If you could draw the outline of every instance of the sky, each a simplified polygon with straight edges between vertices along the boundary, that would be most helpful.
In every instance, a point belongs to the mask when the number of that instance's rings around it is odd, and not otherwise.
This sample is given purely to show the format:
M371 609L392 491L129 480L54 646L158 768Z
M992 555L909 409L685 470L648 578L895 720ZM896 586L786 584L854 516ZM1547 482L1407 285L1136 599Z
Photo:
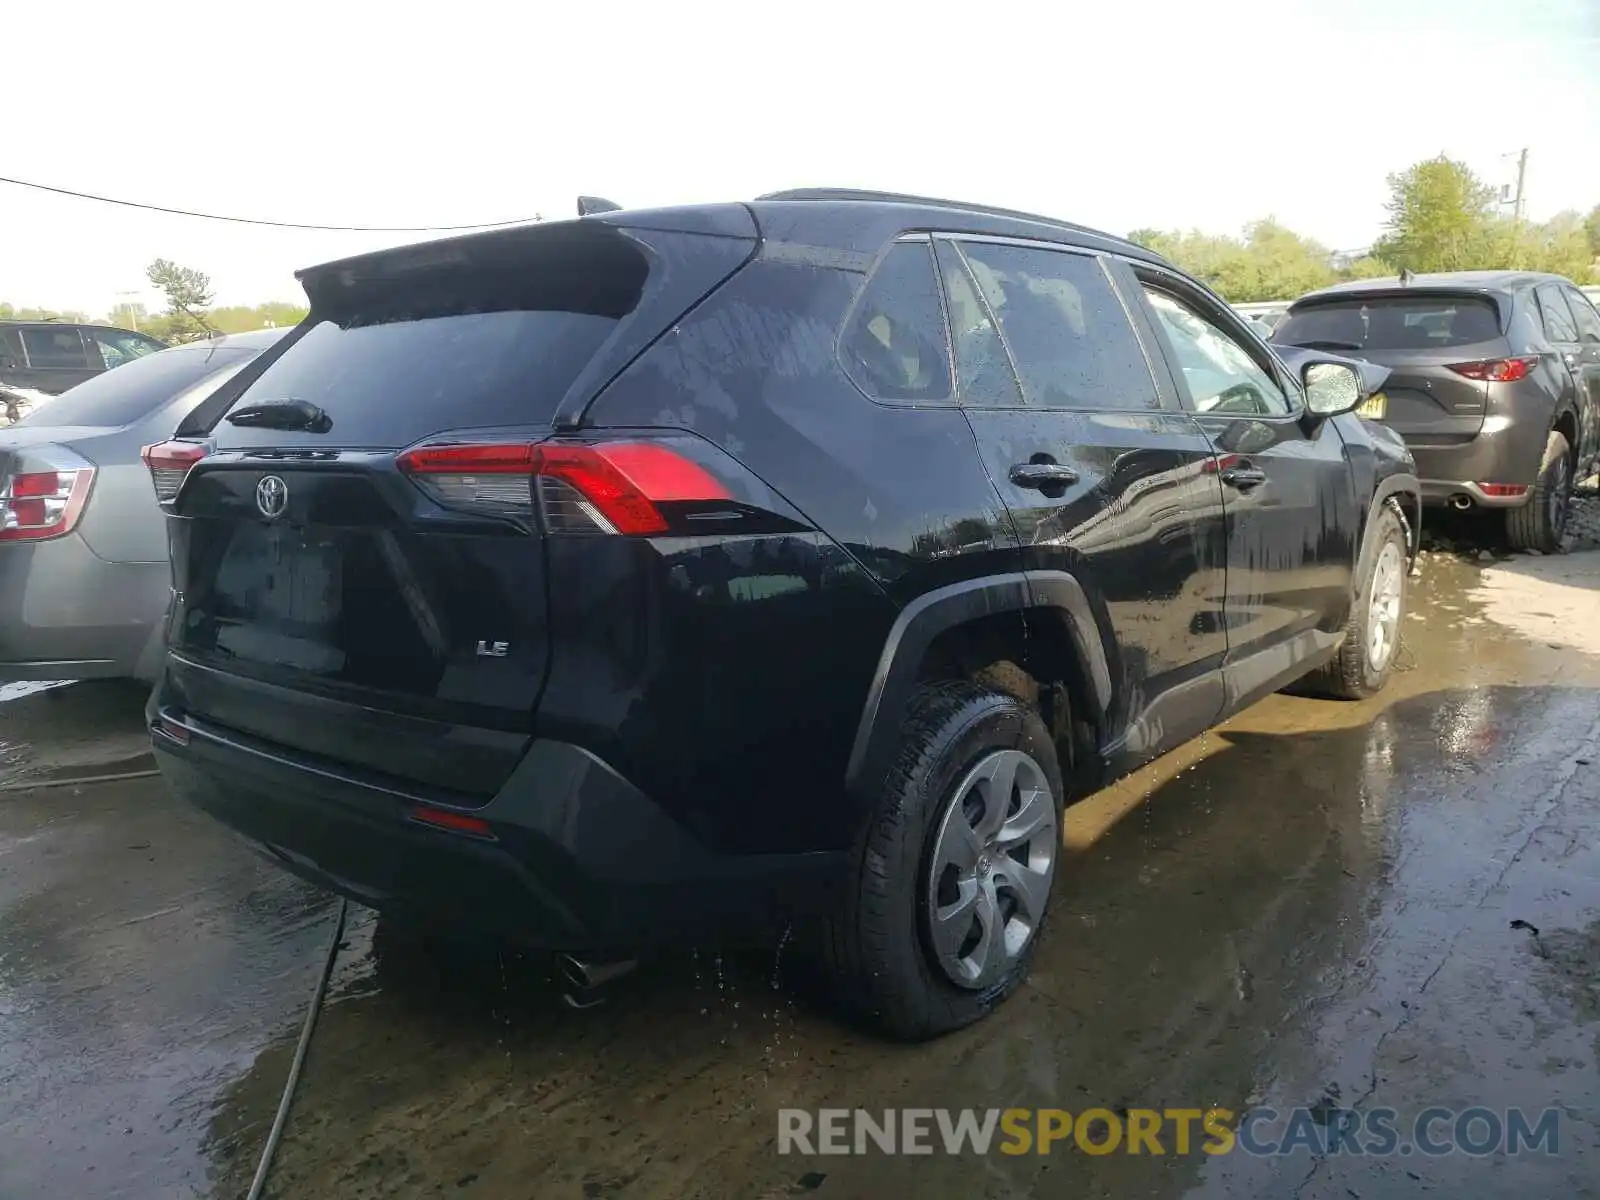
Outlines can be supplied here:
M1600 0L998 0L955 6L887 0L677 0L669 4L368 3L363 0L167 3L154 9L80 0L68 21L52 5L12 5L3 29L8 120L0 140L0 176L185 209L281 221L341 225L426 226L574 215L580 192L635 207L742 198L793 186L854 186L946 196L1032 210L1120 233L1143 226L1229 232L1268 214L1336 249L1364 248L1382 231L1387 174L1443 151L1497 185L1515 178L1514 152L1527 147L1527 212L1533 219L1600 204ZM126 297L160 308L143 275L157 256L208 272L219 304L301 299L295 268L428 235L274 230L147 213L0 184L0 301L102 314Z

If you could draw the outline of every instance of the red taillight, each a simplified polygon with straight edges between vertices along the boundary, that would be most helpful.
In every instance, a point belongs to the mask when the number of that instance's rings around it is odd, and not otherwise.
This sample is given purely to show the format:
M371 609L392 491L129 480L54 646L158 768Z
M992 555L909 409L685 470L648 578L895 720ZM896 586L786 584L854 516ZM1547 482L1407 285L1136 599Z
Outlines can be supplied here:
M17 474L0 484L0 541L33 541L58 537L71 532L79 520L95 473L92 467Z
M1538 363L1538 357L1519 357L1495 360L1485 360L1451 365L1449 369L1469 379L1490 382L1513 382L1523 379Z
M664 502L729 500L727 488L697 462L661 444L635 441L592 445L567 443L435 445L416 448L399 455L398 466L444 506L510 516L532 517L535 480L548 529L555 533L661 534L670 527L658 505Z
M448 809L438 808L430 805L416 804L410 814L413 820L441 829L483 838L493 838L493 831L488 821L482 818Z
M190 441L172 440L166 442L144 446L140 455L150 471L158 500L164 502L172 500L177 494L189 470L208 453L207 445Z
M1529 490L1529 485L1521 484L1479 483L1478 487L1485 496L1504 498L1522 496Z
M160 733L174 742L181 745L189 745L191 734L189 728L185 725L166 716L161 716L154 725L155 731Z

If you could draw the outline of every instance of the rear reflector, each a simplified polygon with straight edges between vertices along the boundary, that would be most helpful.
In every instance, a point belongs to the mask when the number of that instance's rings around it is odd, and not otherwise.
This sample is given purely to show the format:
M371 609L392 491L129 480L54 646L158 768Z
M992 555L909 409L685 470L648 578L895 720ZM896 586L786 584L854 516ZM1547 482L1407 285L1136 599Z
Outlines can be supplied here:
M661 534L669 525L658 506L661 502L731 500L726 487L701 465L663 445L640 441L587 444L566 443L421 446L399 455L398 466L443 506L498 515L532 518L535 480L550 533Z
M204 443L176 440L144 446L140 456L150 470L158 501L167 502L176 496L189 470L207 454L209 447Z
M479 837L492 838L493 832L489 822L481 818L447 809L419 804L413 807L411 814L413 820L445 830Z
M1514 497L1521 496L1528 492L1529 485L1490 483L1478 483L1478 487L1485 496L1494 497Z
M1519 357L1495 360L1487 360L1450 365L1450 369L1466 378L1489 382L1513 382L1523 379L1538 363L1538 357Z
M58 537L70 533L79 520L95 473L94 468L16 474L0 484L0 541L35 541Z

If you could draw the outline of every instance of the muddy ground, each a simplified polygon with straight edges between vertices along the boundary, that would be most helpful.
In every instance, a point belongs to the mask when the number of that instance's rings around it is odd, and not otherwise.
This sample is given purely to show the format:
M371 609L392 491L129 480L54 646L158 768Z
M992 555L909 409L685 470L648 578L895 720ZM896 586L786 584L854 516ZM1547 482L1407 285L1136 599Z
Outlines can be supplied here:
M1402 673L1379 701L1349 705L1278 696L1071 811L1053 915L1028 985L989 1022L926 1047L887 1046L842 1025L803 985L792 955L681 954L648 965L599 1010L568 1010L537 960L426 946L355 909L268 1194L280 1197L509 1197L1236 1196L1374 1199L1431 1189L1445 1196L1575 1197L1600 1193L1600 551L1546 559L1446 549L1425 556L1407 624ZM170 801L143 758L138 691L84 684L5 699L0 719L0 1198L242 1196L272 1116L334 917L333 902L255 858L211 823ZM780 1157L775 1146L779 1107L1287 1107L1318 1104L1415 1113L1431 1105L1560 1110L1560 1152L1517 1157L1092 1156L1059 1147L1050 1157Z

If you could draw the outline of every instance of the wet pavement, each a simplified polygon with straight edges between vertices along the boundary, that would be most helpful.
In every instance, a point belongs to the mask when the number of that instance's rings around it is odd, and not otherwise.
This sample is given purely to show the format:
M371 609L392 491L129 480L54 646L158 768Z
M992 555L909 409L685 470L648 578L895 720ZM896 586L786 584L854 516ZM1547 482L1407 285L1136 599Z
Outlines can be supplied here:
M1520 558L1482 562L1434 553L1416 583L1401 672L1379 700L1344 705L1280 695L1070 811L1054 910L1029 983L985 1024L923 1047L888 1046L843 1026L812 996L794 955L684 954L645 966L600 1010L568 1010L536 959L427 944L357 909L267 1194L282 1197L636 1197L919 1196L1306 1197L1470 1196L1573 1197L1600 1193L1600 637L1516 628ZM176 804L123 751L138 734L138 694L82 685L0 703L0 924L0 1196L242 1196L281 1090L333 918L333 905ZM1430 1107L1559 1110L1559 1153L1517 1156L1178 1155L1087 1154L1063 1142L1048 1156L779 1155L776 1112L781 1108L1288 1109L1417 1112ZM1543 568L1529 573L1600 623L1600 590ZM1477 597L1490 572L1500 572L1492 605Z

